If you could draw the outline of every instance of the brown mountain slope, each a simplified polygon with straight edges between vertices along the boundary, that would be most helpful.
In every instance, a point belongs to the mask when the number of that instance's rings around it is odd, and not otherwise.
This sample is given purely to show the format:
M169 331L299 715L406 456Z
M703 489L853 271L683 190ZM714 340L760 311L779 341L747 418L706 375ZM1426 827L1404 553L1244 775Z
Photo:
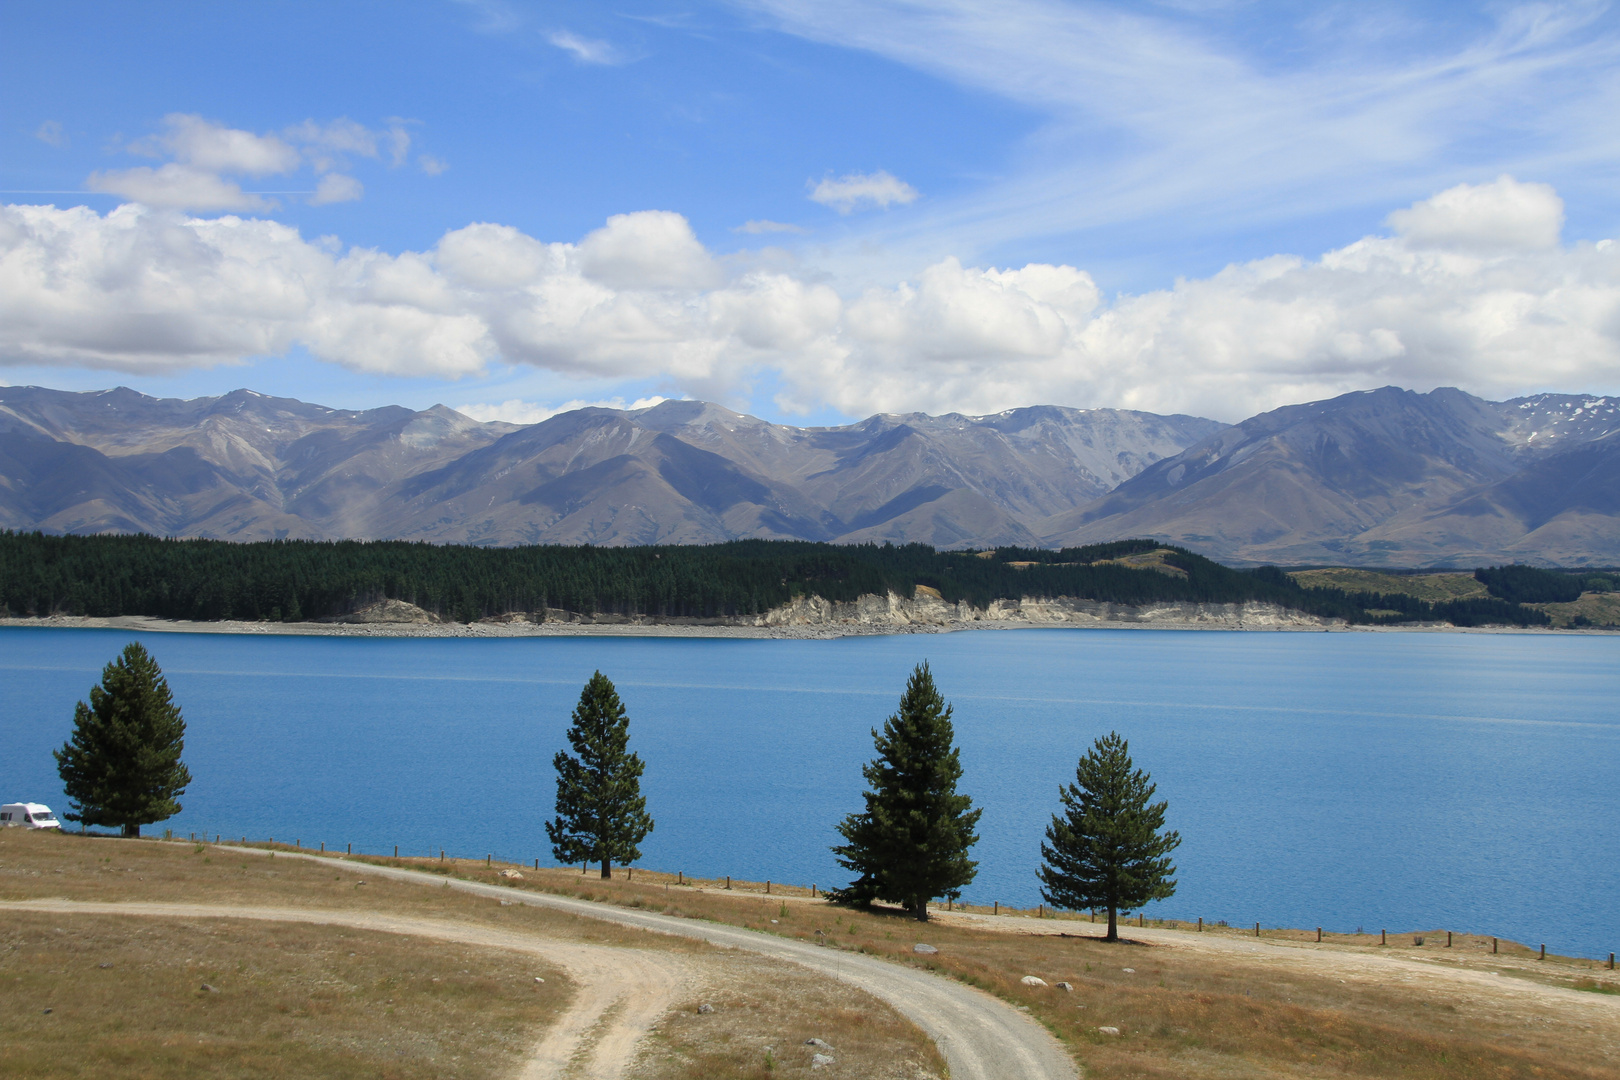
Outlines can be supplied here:
M1067 545L1131 536L1153 536L1189 546L1217 558L1248 562L1436 565L1511 560L1610 563L1620 554L1620 501L1611 494L1620 457L1599 449L1620 426L1615 401L1554 394L1494 404L1449 388L1422 395L1392 387L1264 413L1154 465L1090 506L1051 518L1039 529L1046 544Z
M1223 426L1210 420L1109 410L1023 409L988 417L875 416L844 428L797 428L773 424L702 402L673 401L635 412L583 408L529 427L479 423L441 406L418 413L398 407L351 413L245 391L194 401L159 400L121 389L92 395L0 386L0 526L67 532L132 531L239 539L282 537L408 538L470 543L703 543L743 537L915 541L951 546L1036 542L1028 522L1082 506L1152 461L1175 454Z

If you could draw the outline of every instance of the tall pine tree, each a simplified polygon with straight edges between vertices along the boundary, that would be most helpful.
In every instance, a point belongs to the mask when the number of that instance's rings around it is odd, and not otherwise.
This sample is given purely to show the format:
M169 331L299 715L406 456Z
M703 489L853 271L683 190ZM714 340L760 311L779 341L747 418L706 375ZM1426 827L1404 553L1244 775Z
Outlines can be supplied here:
M567 736L577 758L559 750L553 761L557 771L556 818L545 825L556 858L562 863L600 862L602 878L610 878L612 863L630 863L640 858L639 844L655 827L638 784L645 766L636 754L628 752L629 719L611 681L597 670L584 687Z
M1117 913L1173 896L1176 884L1169 853L1181 843L1178 832L1162 833L1168 802L1150 803L1156 789L1146 772L1134 769L1127 742L1115 732L1096 740L1093 747L1078 763L1076 781L1059 789L1065 814L1054 814L1041 849L1045 864L1039 871L1044 899L1055 906L1072 910L1106 908L1108 916L1107 941L1118 941Z
M972 808L970 797L955 792L962 770L950 720L952 708L943 701L926 662L912 672L896 713L887 719L882 733L872 732L879 757L862 768L870 790L865 793L866 811L848 816L837 828L848 843L832 848L839 864L859 875L853 883L831 895L837 901L865 905L876 899L898 902L919 921L928 919L927 903L938 896L953 895L975 878L977 863L966 856L978 837L973 830L982 812Z
M62 816L89 826L106 825L120 826L125 837L139 837L141 826L167 819L183 809L178 799L191 780L182 758L185 722L155 661L139 643L131 643L103 672L101 684L90 689L90 703L76 703L74 729L68 742L54 754L73 811Z

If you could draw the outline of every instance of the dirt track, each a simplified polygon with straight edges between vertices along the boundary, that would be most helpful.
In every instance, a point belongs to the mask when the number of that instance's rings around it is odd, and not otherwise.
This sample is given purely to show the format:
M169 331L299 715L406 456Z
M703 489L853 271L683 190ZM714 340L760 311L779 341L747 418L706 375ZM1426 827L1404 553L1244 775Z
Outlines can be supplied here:
M117 903L56 900L35 900L4 903L6 908L67 914L104 914L168 918L231 918L336 926L406 935L532 954L564 968L579 990L568 1009L535 1048L520 1075L523 1080L559 1077L576 1058L580 1075L605 1080L621 1076L633 1060L641 1039L669 1009L680 991L696 989L708 981L706 965L693 956L663 951L557 942L518 932L511 932L448 921L359 912L278 907L130 902Z
M932 973L869 957L730 926L628 909L543 893L458 880L412 870L367 864L366 874L460 890L509 902L540 906L633 927L695 939L797 964L854 985L889 1004L933 1039L948 1064L952 1080L1078 1080L1079 1071L1068 1053L1046 1029L1011 1005L984 992ZM264 855L263 849L231 848L232 853ZM322 859L281 851L276 857Z

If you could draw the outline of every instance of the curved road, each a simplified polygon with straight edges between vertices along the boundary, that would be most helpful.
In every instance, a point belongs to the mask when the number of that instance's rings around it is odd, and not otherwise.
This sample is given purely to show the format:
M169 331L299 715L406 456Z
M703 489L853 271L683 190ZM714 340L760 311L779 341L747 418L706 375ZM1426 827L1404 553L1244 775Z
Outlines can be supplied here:
M1019 1010L992 995L938 975L874 958L726 925L628 909L537 892L447 878L423 872L364 863L366 873L441 887L445 885L481 896L568 912L576 915L740 949L797 964L855 985L890 1004L932 1038L949 1065L951 1080L1078 1080L1080 1074L1071 1057L1047 1030ZM277 851L277 858L299 857L331 863L332 858ZM264 855L261 849L227 848L233 852Z

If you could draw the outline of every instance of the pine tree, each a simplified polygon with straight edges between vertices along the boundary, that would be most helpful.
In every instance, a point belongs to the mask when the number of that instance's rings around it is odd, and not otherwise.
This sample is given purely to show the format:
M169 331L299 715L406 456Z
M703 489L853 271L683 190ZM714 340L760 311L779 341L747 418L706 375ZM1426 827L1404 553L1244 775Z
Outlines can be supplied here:
M1077 765L1076 782L1059 788L1065 815L1054 814L1041 849L1045 864L1039 872L1044 900L1056 906L1072 910L1106 908L1108 915L1107 941L1118 941L1117 913L1170 897L1175 893L1174 867L1167 855L1181 843L1178 832L1161 833L1168 802L1149 803L1157 789L1146 772L1134 769L1127 741L1114 732L1097 740Z
M119 825L125 837L139 837L141 826L169 818L183 809L177 800L192 779L182 760L185 722L155 661L139 643L131 643L103 672L101 684L90 689L90 704L76 703L74 729L69 741L54 754L73 811L62 816L89 826Z
M654 828L638 783L645 766L636 754L628 752L629 719L611 681L597 670L584 687L567 736L577 758L559 750L553 761L557 772L556 818L545 825L556 858L563 863L600 862L602 878L610 878L612 862L629 863L641 858L638 845Z
M848 843L832 848L839 864L859 875L853 883L831 895L836 901L866 905L875 899L898 902L917 919L926 921L928 900L954 894L975 878L977 863L966 856L979 836L973 831L982 811L971 807L971 797L955 792L962 770L950 720L952 708L943 701L926 662L912 672L896 713L886 720L882 734L872 731L879 757L862 768L870 790L865 793L866 811L846 817L837 829Z

